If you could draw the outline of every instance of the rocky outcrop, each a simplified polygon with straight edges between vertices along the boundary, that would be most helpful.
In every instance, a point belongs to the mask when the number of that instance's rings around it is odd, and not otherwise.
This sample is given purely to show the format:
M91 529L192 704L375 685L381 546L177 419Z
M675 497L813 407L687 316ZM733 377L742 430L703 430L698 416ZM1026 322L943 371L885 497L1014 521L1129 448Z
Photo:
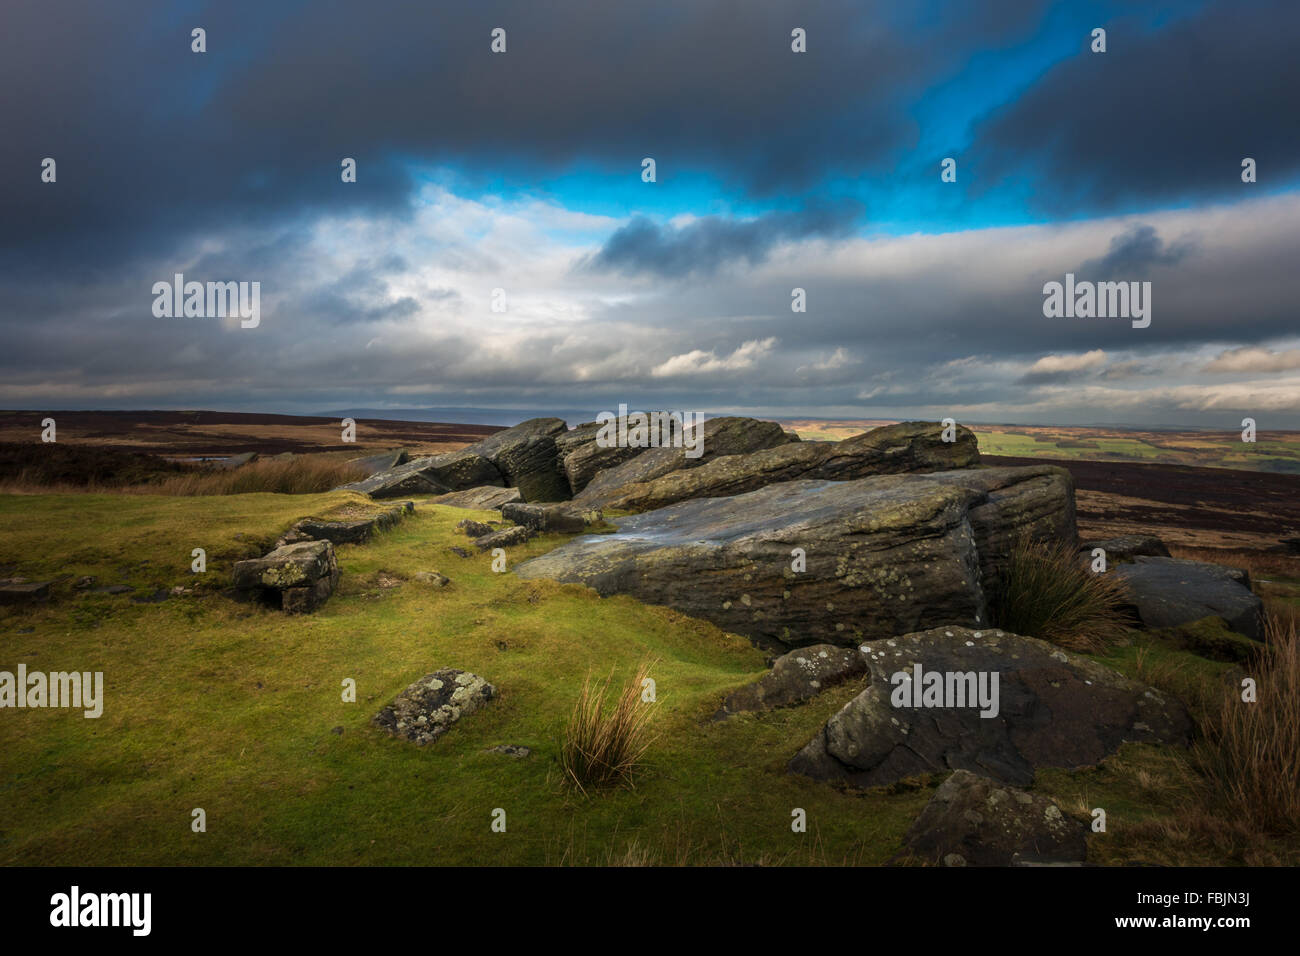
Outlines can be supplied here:
M646 448L627 446L603 446L597 443L597 436L604 425L599 422L582 423L557 439L557 449L561 464L573 494L579 494L600 471L613 468L644 452Z
M423 745L434 742L459 720L476 712L497 696L496 689L481 677L458 669L444 668L426 676L408 686L373 718L373 723L390 734Z
M867 672L866 662L857 648L846 648L823 644L797 649L777 658L770 672L755 682L739 689L728 696L713 719L718 720L737 713L764 711L801 704L828 689Z
M499 509L505 504L522 501L518 489L492 486L479 486L445 494L433 498L430 503L461 508L479 510L490 510Z
M560 467L556 439L568 431L563 420L556 418L536 418L496 433L462 451L483 456L495 466L508 486L516 487L524 501L561 501L571 497L568 481ZM481 481L474 484L491 484Z
M500 486L504 483L501 473L491 461L469 448L440 455L418 458L390 470L379 472L365 479L340 486L340 490L349 490L361 492L378 499L403 496L434 495L456 490L488 485Z
M791 442L744 454L716 456L698 467L676 470L649 480L633 481L609 488L603 481L597 493L579 496L579 501L597 503L610 510L645 511L689 499L740 494L775 483L794 480L848 480L881 474L916 473L965 468L980 461L976 439L971 431L958 425L953 443L942 441L943 426L937 423L909 422L882 427L839 442Z
M939 788L904 836L904 851L913 861L946 866L1007 866L1021 864L1082 864L1086 856L1086 824L1066 816L1055 803L1040 795L1009 787L964 770L955 771Z
M1016 536L1076 540L1073 486L1068 472L1050 465L1019 468L970 469L911 476L884 476L848 481L799 481L779 483L737 497L697 499L631 517L605 519L619 528L618 534L582 536L517 567L520 577L584 583L604 595L623 593L701 617L772 648L828 643L845 646L944 624L987 624L987 587L997 579Z
M52 581L29 581L23 577L0 580L0 605L25 605L43 603L50 599Z
M496 548L502 548L509 547L524 543L536 535L536 530L525 526L512 526L473 539L475 547L480 551L486 552Z
M623 486L646 482L680 469L694 469L722 456L746 454L789 443L789 439L777 423L742 417L720 417L705 421L701 427L702 440L698 457L688 457L686 447L663 447L646 449L620 465L600 471L574 499L587 508L608 507L607 502L620 496L619 489Z
M838 712L789 764L791 772L861 788L887 785L911 776L960 768L1018 786L1030 785L1038 767L1074 768L1095 765L1126 741L1171 744L1188 743L1192 722L1179 702L1095 662L1039 640L999 631L948 627L868 643L864 648L871 684Z
M283 545L261 558L236 562L233 574L236 597L276 604L287 613L304 613L316 610L329 598L338 583L339 573L333 544L327 540L314 540Z
M1124 585L1132 600L1133 609L1144 626L1150 628L1168 628L1210 616L1220 617L1234 630L1254 640L1263 640L1263 602L1250 590L1248 573L1243 570L1205 562L1159 557L1137 556L1132 564L1122 564L1111 570Z

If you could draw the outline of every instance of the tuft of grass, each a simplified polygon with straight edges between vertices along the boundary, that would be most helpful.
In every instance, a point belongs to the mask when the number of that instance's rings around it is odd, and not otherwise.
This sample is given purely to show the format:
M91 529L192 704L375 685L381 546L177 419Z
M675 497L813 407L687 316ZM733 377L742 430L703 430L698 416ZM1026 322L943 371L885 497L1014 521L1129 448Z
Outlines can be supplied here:
M1232 687L1215 708L1210 708L1199 720L1201 737L1191 757L1209 787L1209 801L1229 809L1232 815L1264 833L1295 834L1300 828L1300 645L1294 620L1269 616L1266 620L1267 653L1257 655L1250 675L1256 682L1256 702L1243 702L1241 687Z
M585 794L588 790L618 784L631 786L633 774L652 741L647 725L654 710L641 702L642 687L653 663L642 661L629 682L622 687L611 707L606 706L613 672L598 684L589 675L585 680L567 725L561 751L561 765L574 785Z
M257 460L231 470L205 470L178 475L139 489L151 493L175 496L221 495L256 493L298 494L319 494L364 477L364 473L354 465L325 456L301 455L292 458Z
M1004 571L992 596L990 614L994 626L1013 633L1039 638L1071 650L1099 654L1123 635L1127 621L1122 610L1125 603L1124 593L1117 580L1107 575L1095 574L1081 562L1070 543L1037 541L1023 536L1013 547Z

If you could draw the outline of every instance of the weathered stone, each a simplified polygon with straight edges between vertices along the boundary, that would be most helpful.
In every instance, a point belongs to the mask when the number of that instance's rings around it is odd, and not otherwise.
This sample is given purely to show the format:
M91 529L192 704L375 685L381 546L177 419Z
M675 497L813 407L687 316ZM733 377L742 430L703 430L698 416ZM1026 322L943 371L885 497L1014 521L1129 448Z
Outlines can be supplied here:
M523 500L517 488L486 486L481 486L448 493L431 499L431 503L453 507L477 510L488 510L499 509L505 504Z
M909 422L882 427L839 442L808 442L788 443L746 454L718 456L698 467L673 471L648 481L632 482L596 494L579 496L579 501L596 501L610 510L643 511L694 498L736 495L779 482L804 479L849 480L880 474L917 473L963 468L979 463L979 454L974 433L958 425L955 442L942 441L943 427L940 423Z
M393 736L403 738L422 745L435 741L460 719L476 712L496 696L496 689L481 677L458 669L444 668L426 676L408 686L373 718L373 722Z
M853 646L865 639L892 636L942 624L983 624L988 621L986 587L997 580L1012 545L1022 531L1034 539L1075 539L1074 489L1068 472L1050 465L1019 468L969 469L921 475L876 477L849 481L798 481L776 484L738 496L687 501L641 515L610 519L620 533L582 536L517 567L518 576L584 583L605 595L622 593L698 616L768 646L787 648L825 642ZM806 552L806 571L792 570L796 547Z
M531 528L524 526L514 526L474 539L474 543L479 551L488 551L494 548L503 548L521 544L535 536L536 532Z
M504 478L504 483L516 487L524 501L559 501L568 499L571 493L568 482L560 466L556 439L569 430L563 420L556 418L536 418L498 432L463 450L481 456L494 464ZM483 485L491 482L476 482Z
M1254 640L1263 640L1263 602L1250 590L1248 573L1243 570L1205 562L1159 557L1137 556L1132 564L1121 564L1111 571L1121 579L1132 600L1134 609L1143 626L1149 628L1167 628L1212 616L1221 617L1234 630Z
M470 519L464 519L456 524L455 530L462 532L468 537L472 538L476 538L493 533L496 529L485 523Z
M1184 745L1190 740L1191 721L1181 703L1108 668L1043 641L995 630L948 627L868 643L863 649L870 672L870 685L841 709L790 763L790 771L818 779L840 781L859 788L883 786L914 775L964 769L1019 786L1031 785L1037 767L1075 768L1095 765L1126 741ZM895 682L894 674L912 675L918 665L922 674L967 675L989 682L997 675L996 714L986 717L978 704L948 700L940 706L913 706L910 690L897 707L894 694L912 687L915 681ZM973 689L954 679L954 686L973 695Z
M539 532L578 533L583 531L587 524L583 516L561 506L523 503L511 503L503 506L501 510L503 518L528 527Z
M9 581L0 583L0 605L24 605L44 602L49 600L52 582Z
M531 755L531 748L520 745L499 745L495 747L490 748L488 752L510 756L519 759L525 759Z
M291 613L316 610L330 595L338 583L338 569L333 544L327 540L315 540L285 545L260 558L236 562L233 573L235 592L241 596L279 599L282 609Z
M698 457L688 457L686 447L649 448L622 464L598 472L575 499L587 507L609 507L608 501L620 496L617 490L622 486L651 480L680 469L695 469L721 456L745 454L788 443L788 439L778 423L742 417L720 417L705 421L701 427L703 439Z
M756 682L741 688L729 695L714 716L715 720L742 712L767 711L777 708L798 705L829 688L866 673L866 662L859 650L822 644L797 649L777 658L770 672Z
M1094 540L1080 543L1079 548L1080 552L1090 555L1094 549L1101 548L1105 551L1108 564L1130 561L1139 556L1153 556L1170 557L1169 551L1161 539L1154 535L1124 535L1102 540Z
M904 853L917 861L953 866L1006 866L1029 863L1081 864L1086 858L1086 824L1066 816L1054 802L1040 795L1007 786L965 770L957 770L941 785L904 836Z
M347 544L361 544L369 541L375 531L394 526L406 515L414 512L414 503L406 501L403 505L361 518L336 520L311 518L304 519L296 523L288 534L282 539L283 543L308 540L327 540L336 545Z
M411 495L438 495L453 491L482 486L503 484L502 474L493 462L469 448L438 455L416 458L389 470L377 473L365 479L340 486L340 490L358 491L379 499Z
M348 460L346 464L352 467L367 477L383 472L391 470L409 461L410 457L406 449L400 449Z
M557 439L557 447L561 463L573 493L578 495L600 471L613 468L643 453L647 448L616 444L603 446L597 442L598 434L606 425L600 422L592 422L579 425ZM615 429L627 419L616 419L612 421Z
M451 583L449 578L437 571L418 571L413 576L413 580L437 588L441 588L446 586Z

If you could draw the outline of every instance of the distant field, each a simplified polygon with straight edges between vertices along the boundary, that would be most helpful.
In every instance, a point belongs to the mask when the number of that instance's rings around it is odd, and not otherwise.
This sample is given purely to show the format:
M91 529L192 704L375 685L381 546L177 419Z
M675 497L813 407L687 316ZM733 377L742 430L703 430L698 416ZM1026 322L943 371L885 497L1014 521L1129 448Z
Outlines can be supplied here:
M1300 474L1300 431L1261 431L1255 443L1243 443L1239 432L1179 431L1151 431L1092 427L971 425L983 454L1008 457L1106 461L1147 462L1295 474ZM803 440L840 440L889 422L880 420L784 420Z

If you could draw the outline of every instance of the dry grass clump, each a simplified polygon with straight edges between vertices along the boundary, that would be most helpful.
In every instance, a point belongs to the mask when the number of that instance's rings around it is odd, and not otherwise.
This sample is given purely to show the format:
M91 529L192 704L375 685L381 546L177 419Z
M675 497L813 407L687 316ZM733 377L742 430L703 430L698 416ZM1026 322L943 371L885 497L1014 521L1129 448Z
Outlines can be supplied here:
M252 493L311 494L326 492L340 485L358 480L365 475L354 466L326 456L303 455L285 459L275 458L254 461L232 470L205 469L171 477L156 483L133 490L149 493L176 496L221 495Z
M619 690L611 706L606 705L613 673L598 683L589 676L584 682L567 725L561 751L561 764L572 783L581 791L615 785L631 785L633 776L652 741L648 726L653 712L653 705L642 701L643 682L647 679L652 662L642 662L630 680Z
M1234 685L1215 707L1208 708L1199 720L1200 739L1193 751L1192 763L1206 781L1209 804L1265 833L1296 834L1300 817L1300 648L1295 621L1270 615L1266 620L1267 653L1258 655L1247 675L1255 681L1255 702L1242 701L1242 688Z
M1080 559L1069 543L1038 541L1023 537L1012 549L1005 569L990 603L991 624L1003 630L1042 639L1074 651L1099 653L1123 635L1127 620L1122 609L1126 602L1123 589L1116 579L1107 574L1095 574Z

